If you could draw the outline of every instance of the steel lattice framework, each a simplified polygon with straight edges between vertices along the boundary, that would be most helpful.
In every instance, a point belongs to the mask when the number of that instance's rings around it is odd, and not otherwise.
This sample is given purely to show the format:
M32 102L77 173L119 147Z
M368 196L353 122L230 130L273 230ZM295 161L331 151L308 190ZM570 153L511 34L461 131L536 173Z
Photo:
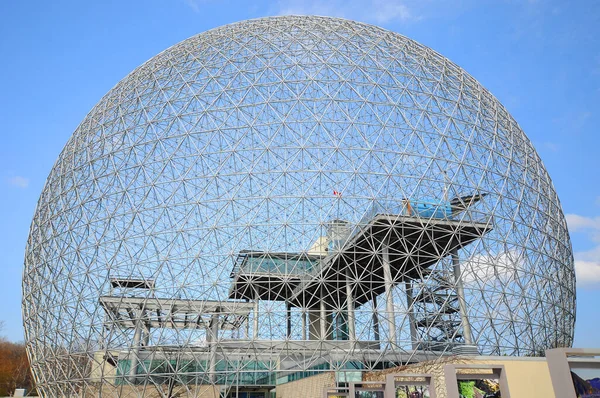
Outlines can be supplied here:
M25 257L23 309L27 346L38 388L44 396L79 395L101 390L104 396L117 396L128 388L140 396L153 391L167 396L176 388L193 396L209 386L270 387L324 370L345 374L472 350L494 355L535 355L548 347L571 346L575 316L575 279L571 245L559 200L536 150L506 109L464 70L432 50L398 34L373 26L335 18L288 16L246 21L214 29L179 43L146 62L117 84L88 114L64 148L48 178L34 216Z

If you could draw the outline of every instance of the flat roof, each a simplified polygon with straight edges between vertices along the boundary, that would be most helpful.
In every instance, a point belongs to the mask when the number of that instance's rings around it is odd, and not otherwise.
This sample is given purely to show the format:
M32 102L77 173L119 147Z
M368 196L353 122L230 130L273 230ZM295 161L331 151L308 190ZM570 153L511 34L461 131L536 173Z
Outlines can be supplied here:
M146 297L100 296L99 302L109 316L111 322L116 323L123 328L135 328L138 320L144 323L147 327L158 328L192 329L209 327L213 315L217 316L220 329L231 330L239 328L247 318L254 305L252 302L234 301L193 300Z
M317 260L319 265L307 273L245 272L242 266L232 272L233 279L229 297L239 299L265 299L287 301L294 306L312 308L318 306L321 299L333 308L339 307L346 298L346 273L352 280L353 298L357 308L385 291L383 271L380 252L384 243L388 245L389 259L395 285L406 279L421 279L427 272L427 268L457 250L482 237L493 228L490 218L484 222L476 222L457 219L443 219L406 216L395 214L377 214L346 242L343 247ZM260 251L262 256L282 257L282 253L267 254ZM290 258L300 255L289 253ZM316 291L323 288L324 295ZM247 251L245 256L255 252Z
M141 279L121 278L115 277L117 278L110 278L110 283L113 288L134 288L149 289L154 288L155 285L154 280L146 279Z

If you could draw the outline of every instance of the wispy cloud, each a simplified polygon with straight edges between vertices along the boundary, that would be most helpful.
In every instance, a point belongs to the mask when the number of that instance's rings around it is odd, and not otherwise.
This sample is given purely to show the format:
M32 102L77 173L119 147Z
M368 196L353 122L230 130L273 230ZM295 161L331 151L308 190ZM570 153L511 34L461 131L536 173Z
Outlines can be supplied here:
M212 0L184 0L185 4L189 6L193 11L198 13L201 11L202 5Z
M594 243L595 246L590 250L575 252L574 255L578 284L583 287L600 288L600 217L587 217L574 214L567 214L566 217L570 232L574 233L581 232L586 235L587 239Z
M596 288L600 286L600 262L598 262L597 257L600 253L596 253L596 261L586 261L576 258L575 263L578 284L581 286L590 287L596 287Z
M384 24L397 21L404 22L416 21L421 19L408 4L408 0L332 0L328 1L316 0L279 0L273 13L279 15L318 15L339 17L364 21L379 24Z
M552 152L558 152L560 148L558 144L557 144L553 142L547 141L543 143L544 148L545 148Z
M8 183L13 186L24 189L28 187L29 185L29 179L21 176L13 176L8 179Z
M466 261L463 266L464 271L463 280L467 285L471 284L482 285L496 279L505 282L509 281L512 278L517 278L517 271L522 265L522 260L516 252L508 251L510 252L503 252L498 254L478 255L473 256L470 260Z
M559 117L553 118L552 122L558 127L556 128L570 134L579 133L587 126L592 116L592 112L587 110L580 110L582 111L569 112Z
M566 217L569 229L570 232L593 231L600 231L600 217L594 217L594 218L582 216L575 214L567 214Z

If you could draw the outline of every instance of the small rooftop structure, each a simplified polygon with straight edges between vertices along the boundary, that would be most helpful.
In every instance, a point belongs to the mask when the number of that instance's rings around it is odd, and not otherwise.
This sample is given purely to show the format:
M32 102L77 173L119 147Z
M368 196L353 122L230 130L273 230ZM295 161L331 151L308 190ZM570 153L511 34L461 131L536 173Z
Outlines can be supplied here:
M144 279L115 278L110 278L111 288L116 288L139 289L150 289L154 288L155 284L154 280Z
M306 276L314 272L321 266L321 262L324 256L319 255L296 253L273 253L257 251L243 250L238 254L231 276L233 280L229 292L229 298L233 299L262 300L268 300L285 301L292 295L292 291L299 285Z

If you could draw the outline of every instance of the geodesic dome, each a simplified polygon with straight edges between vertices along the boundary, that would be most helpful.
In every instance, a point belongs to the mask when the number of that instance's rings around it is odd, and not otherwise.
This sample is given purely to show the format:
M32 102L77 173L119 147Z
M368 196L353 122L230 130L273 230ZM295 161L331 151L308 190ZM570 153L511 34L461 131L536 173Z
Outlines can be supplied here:
M333 18L289 16L246 21L221 27L192 37L157 55L124 78L91 110L65 146L47 180L33 220L25 257L23 310L27 347L38 388L46 397L102 390L106 396L118 396L127 387L142 395L151 390L167 396L176 386L192 396L215 386L250 386L267 389L326 370L345 375L465 351L496 355L535 355L546 348L571 345L575 315L575 280L571 246L563 213L551 180L530 141L501 104L464 70L430 49L396 33L365 24Z

